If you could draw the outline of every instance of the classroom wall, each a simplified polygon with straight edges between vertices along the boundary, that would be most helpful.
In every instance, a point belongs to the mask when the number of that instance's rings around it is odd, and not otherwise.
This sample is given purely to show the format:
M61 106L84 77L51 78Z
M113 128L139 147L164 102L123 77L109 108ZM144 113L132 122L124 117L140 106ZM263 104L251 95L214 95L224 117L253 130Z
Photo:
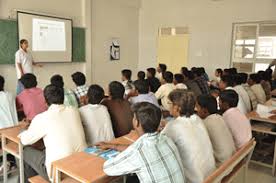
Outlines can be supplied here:
M217 67L228 67L230 64L230 55L232 31L232 22L240 22L264 20L276 20L276 4L275 0L222 0L218 1L206 0L198 0L194 1L190 0L142 0L139 21L139 69L143 69L157 64L156 58L157 48L157 42L158 28L163 27L188 26L190 34L190 40L188 58L188 66L204 66L211 75L213 75L213 70Z
M45 1L29 0L0 0L0 18L3 19L14 18L16 15L14 9L26 10L39 12L61 16L69 17L73 19L74 26L78 26L82 27L85 26L84 7L85 0L78 1L74 0L49 0ZM56 73L63 75L66 87L73 88L74 86L70 76L72 72L79 71L85 72L87 67L85 63L57 63L55 64L43 64L43 68L35 68L35 73L38 77L39 86L43 87L49 83L49 77ZM6 90L10 91L15 92L16 82L17 80L14 65L0 65L0 74L6 78Z
M133 70L134 74L133 79L136 79L136 74L138 63L138 59L139 39L138 40L139 33L139 16L140 0L92 0L92 58L93 82L98 82L96 83L103 85L106 89L108 83L113 80L121 80L121 70L124 68L128 68ZM112 38L118 38L121 46L121 59L118 61L110 61L109 52L109 48Z

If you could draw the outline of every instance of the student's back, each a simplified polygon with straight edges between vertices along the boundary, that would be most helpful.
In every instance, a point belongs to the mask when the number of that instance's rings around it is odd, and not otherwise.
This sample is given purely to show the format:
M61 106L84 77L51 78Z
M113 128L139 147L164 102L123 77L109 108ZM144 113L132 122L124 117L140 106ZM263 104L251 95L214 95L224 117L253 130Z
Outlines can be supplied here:
M112 124L115 137L120 137L127 134L133 129L132 124L132 117L131 107L130 103L126 100L122 99L107 99L103 101L102 104L106 106L108 110L111 117Z
M208 135L208 133L201 119L196 115L194 115L188 118L184 117L179 117L173 121L172 121L167 125L162 133L163 133L172 139L176 145L180 153L185 174L188 183L201 183L207 176L211 174L214 169L215 171L215 161L214 159L212 145Z
M43 95L43 90L35 87L36 88L24 89L16 98L16 100L18 109L23 109L25 115L28 120L32 120L36 115L41 113L47 110L47 107L45 99Z
M17 113L15 104L15 100L13 96L8 92L0 91L0 128L5 128L17 125L18 123Z
M86 139L88 145L94 145L99 142L108 141L112 140L114 137L110 116L106 107L100 104L96 104L92 105L93 104L89 104L85 106L84 106L79 109L80 111L82 122L84 128Z

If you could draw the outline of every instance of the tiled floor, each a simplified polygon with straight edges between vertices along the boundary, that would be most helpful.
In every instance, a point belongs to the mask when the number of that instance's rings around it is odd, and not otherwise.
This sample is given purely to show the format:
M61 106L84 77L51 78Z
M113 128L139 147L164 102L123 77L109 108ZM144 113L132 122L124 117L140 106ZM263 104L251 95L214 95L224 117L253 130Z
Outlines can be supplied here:
M247 183L276 183L276 177L272 177L271 170L271 169L259 166L260 165L255 165L251 164L249 168L248 173ZM243 183L242 178L242 176L241 176L243 172L242 171L233 182L234 183ZM13 176L12 178L11 176L8 182L9 183L17 183L18 177L19 176Z

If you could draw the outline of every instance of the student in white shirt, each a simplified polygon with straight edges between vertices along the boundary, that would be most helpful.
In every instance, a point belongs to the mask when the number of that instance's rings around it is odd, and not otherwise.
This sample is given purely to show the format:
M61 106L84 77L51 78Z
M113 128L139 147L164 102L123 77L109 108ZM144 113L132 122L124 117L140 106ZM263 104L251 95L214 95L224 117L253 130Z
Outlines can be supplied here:
M133 89L133 84L131 80L132 72L132 71L128 69L125 69L121 71L122 76L121 80L122 78L122 83L125 89L125 96L127 96Z
M24 163L24 167L25 181L29 178L38 174L48 180L52 178L50 176L51 170L51 163L57 160L68 156L76 152L83 151L87 146L85 140L85 136L78 109L72 107L68 107L63 105L64 99L64 92L63 88L58 87L54 85L48 85L44 91L45 98L47 103L49 107L48 110L36 116L32 121L28 129L20 134L19 135L21 142L25 147L23 153ZM39 141L41 139L43 139L45 146L45 151L40 151L26 145L31 145Z
M160 86L158 90L156 91L155 95L157 99L157 100L161 100L161 103L165 110L169 111L170 109L170 104L169 106L170 100L169 102L168 96L176 87L173 83L173 74L170 72L168 71L163 74L162 83L164 83L164 84Z
M159 63L157 68L156 71L157 71L156 76L160 81L162 81L163 75L167 70L167 66L165 64Z
M110 116L106 107L105 106L100 104L101 102L104 98L104 92L103 88L98 85L91 85L89 88L87 95L88 97L88 104L84 106L79 109L81 116L82 122L84 129L86 138L86 142L90 145L94 145L99 142L106 141L110 141L114 139L114 135Z
M228 90L235 90L234 86L233 88L234 83L233 78L234 80L233 75L223 75L221 78L221 80L219 84L219 88L221 91ZM238 96L238 103L237 107L243 114L247 114L247 108L241 96L239 94Z
M261 79L259 75L257 74L250 74L249 76L248 83L250 87L256 96L257 98L258 103L263 104L266 102L266 97L265 92L263 88L260 83L261 81Z
M149 84L147 80L138 80L134 82L135 94L136 92L137 96L131 97L129 100L132 105L141 102L148 102L153 104L159 107L158 101L157 100L155 96L152 92L149 92Z
M242 76L240 74L236 74L235 76L234 74L234 90L236 91L243 101L246 107L247 111L247 112L251 112L252 107L251 106L251 101L249 96L247 92L241 84L242 84Z
M197 113L201 119L203 119L204 124L208 132L213 148L217 167L218 167L227 160L231 157L236 150L233 138L231 133L223 119L221 115L217 114L218 110L217 111L218 107L216 98L210 95L202 95L197 98L196 110L197 108Z
M21 41L20 39L20 49L16 52L15 57L15 62L17 77L18 80L25 74L28 73L33 73L33 66L35 66L36 65L41 67L42 65L34 63L32 55L30 51L28 51L28 46L29 48L28 42L26 39L22 39ZM17 86L17 94L21 93L22 90L23 92L24 87L20 82L19 80Z
M174 83L176 87L176 89L188 89L186 85L184 83L184 76L181 74L175 74L174 77Z
M188 183L202 183L206 177L210 175L216 168L212 145L206 129L201 119L194 113L195 105L195 97L193 92L181 89L177 89L170 93L169 99L172 103L170 113L176 119L169 122L162 132L164 134L172 139L176 145L180 153L181 158L184 169L186 179Z
M18 124L18 120L17 113L16 109L15 100L12 94L8 92L4 91L4 87L5 79L0 75L0 114L0 129L14 126Z

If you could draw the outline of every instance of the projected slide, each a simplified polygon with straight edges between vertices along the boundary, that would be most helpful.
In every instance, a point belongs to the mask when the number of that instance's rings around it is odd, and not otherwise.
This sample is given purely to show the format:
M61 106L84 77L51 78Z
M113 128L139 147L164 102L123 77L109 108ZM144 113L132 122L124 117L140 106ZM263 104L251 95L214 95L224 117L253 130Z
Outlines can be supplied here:
M32 27L33 27L32 42L33 40L32 49L34 51L66 51L66 42L65 23L63 22L51 20L47 20L43 19L33 18Z

